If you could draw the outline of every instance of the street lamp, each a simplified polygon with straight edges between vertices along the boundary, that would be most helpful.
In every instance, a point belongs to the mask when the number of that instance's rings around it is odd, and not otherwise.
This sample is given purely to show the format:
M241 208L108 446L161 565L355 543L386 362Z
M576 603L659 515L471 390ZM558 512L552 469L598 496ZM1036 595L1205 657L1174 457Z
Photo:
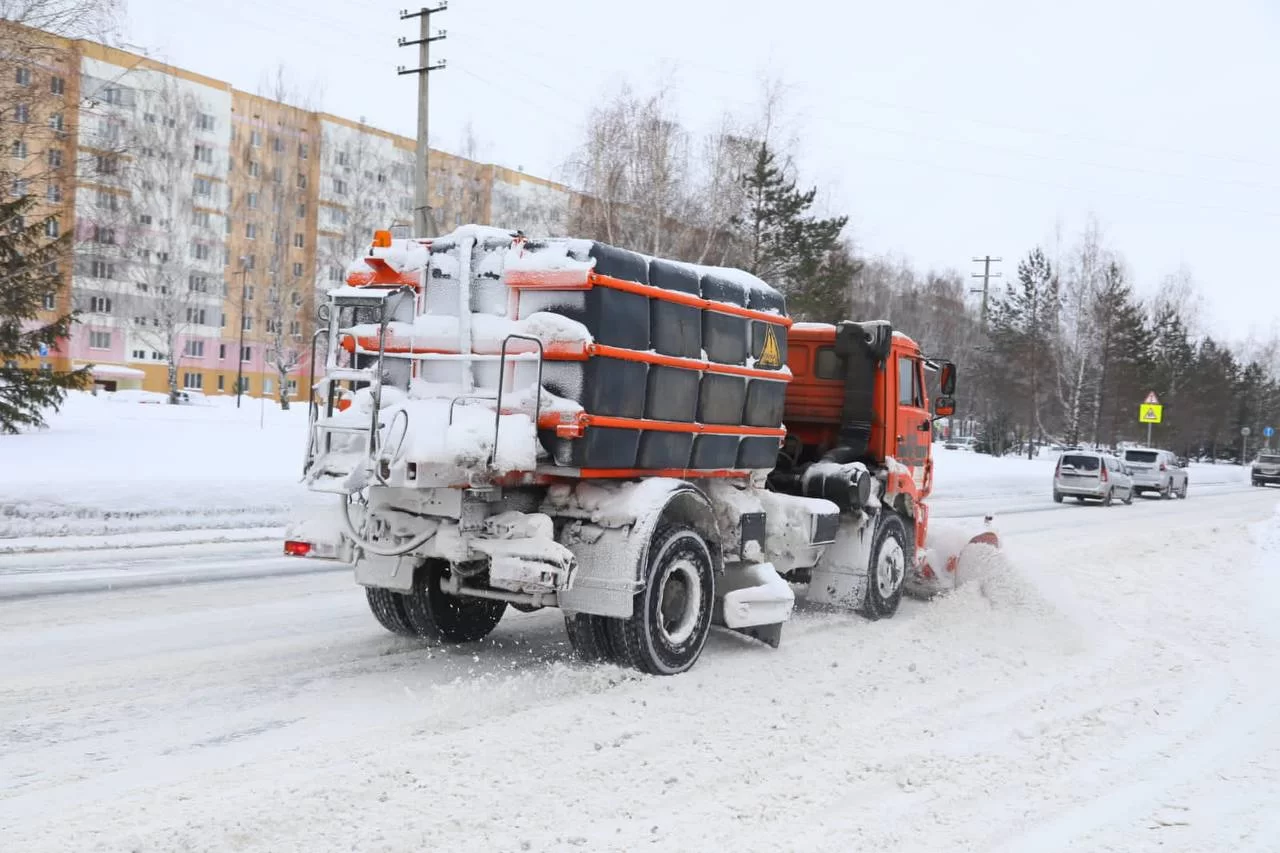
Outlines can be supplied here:
M236 406L240 409L243 386L244 346L245 316L246 302L247 256L240 256L240 269L237 274L241 277L240 321L239 342L237 356L237 362L238 366L237 377Z

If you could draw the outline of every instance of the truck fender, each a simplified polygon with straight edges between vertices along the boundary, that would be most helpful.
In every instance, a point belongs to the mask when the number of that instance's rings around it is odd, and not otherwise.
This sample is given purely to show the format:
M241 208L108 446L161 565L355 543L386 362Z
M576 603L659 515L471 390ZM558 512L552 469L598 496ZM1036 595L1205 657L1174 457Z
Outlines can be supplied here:
M573 551L579 563L572 587L559 595L560 607L567 611L626 618L632 614L634 595L643 589L644 574L653 535L663 523L685 523L699 532L707 543L716 572L724 570L718 528L710 501L702 491L690 483L670 478L654 478L635 484L627 484L593 513L590 521L570 521L563 526L558 540ZM589 535L583 535L586 528L590 528Z

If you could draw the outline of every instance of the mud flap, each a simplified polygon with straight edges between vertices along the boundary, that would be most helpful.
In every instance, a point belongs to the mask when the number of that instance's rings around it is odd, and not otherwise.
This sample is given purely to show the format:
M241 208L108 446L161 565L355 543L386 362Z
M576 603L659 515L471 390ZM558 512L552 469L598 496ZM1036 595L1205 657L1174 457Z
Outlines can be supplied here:
M782 622L769 625L764 625L733 629L735 632L766 644L775 649L779 647L782 629Z
M782 624L790 618L794 607L795 596L789 584L781 578L771 563L757 563L729 571L718 585L718 593L713 614L713 622L776 648L780 641Z

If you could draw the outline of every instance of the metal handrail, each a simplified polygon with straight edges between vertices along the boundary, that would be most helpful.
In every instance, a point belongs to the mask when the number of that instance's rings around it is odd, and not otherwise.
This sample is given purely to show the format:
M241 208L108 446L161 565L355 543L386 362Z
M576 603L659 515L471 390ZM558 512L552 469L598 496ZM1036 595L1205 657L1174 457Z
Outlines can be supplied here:
M505 384L505 373L508 343L513 340L523 340L537 344L538 364L537 382L534 389L535 399L535 410L533 422L535 434L540 417L540 412L543 378L544 356L544 345L539 338L527 335L511 334L503 338L498 376L495 412L495 427L493 443L487 465L492 468L496 459L502 412L502 402Z

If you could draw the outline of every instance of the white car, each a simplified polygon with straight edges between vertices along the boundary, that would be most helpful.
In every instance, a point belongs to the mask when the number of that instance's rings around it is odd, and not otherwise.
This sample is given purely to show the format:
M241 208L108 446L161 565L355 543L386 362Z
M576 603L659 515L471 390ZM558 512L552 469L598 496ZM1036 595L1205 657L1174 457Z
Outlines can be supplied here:
M1253 486L1264 486L1271 483L1280 483L1280 451L1263 450L1251 465L1251 481Z
M1156 492L1161 498L1168 499L1175 496L1181 499L1186 499L1189 483L1189 476L1187 470L1179 464L1178 457L1169 451L1138 447L1126 449L1124 453L1124 461L1132 473L1135 493Z
M974 437L964 437L962 438L954 438L946 440L943 445L944 449L951 450L962 450L971 452L975 450L977 439Z
M1065 497L1073 497L1082 504L1086 499L1100 500L1107 507L1117 499L1131 505L1134 494L1133 481L1124 462L1110 454L1092 451L1075 451L1065 453L1061 456L1055 469L1053 485L1053 500L1061 504Z

